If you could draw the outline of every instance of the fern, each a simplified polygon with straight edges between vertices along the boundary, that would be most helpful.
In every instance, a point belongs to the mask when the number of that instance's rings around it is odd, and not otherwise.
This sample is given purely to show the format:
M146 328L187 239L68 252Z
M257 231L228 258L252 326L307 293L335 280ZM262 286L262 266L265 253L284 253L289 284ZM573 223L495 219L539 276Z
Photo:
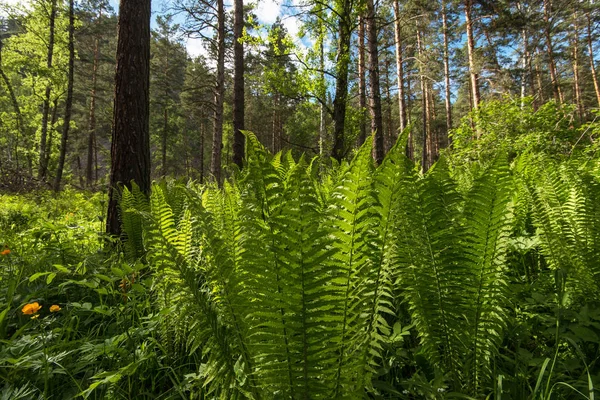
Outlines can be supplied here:
M491 363L502 340L502 335L507 318L506 311L508 289L507 284L505 259L508 247L511 227L511 214L509 208L511 192L511 179L505 157L499 156L491 166L476 179L467 197L465 208L466 237L462 247L467 255L467 264L472 275L468 282L469 286L464 288L466 292L470 292L468 298L472 300L468 317L471 330L468 347L469 355L467 363L469 367L468 381L472 394L479 394L484 383L489 383L492 375Z

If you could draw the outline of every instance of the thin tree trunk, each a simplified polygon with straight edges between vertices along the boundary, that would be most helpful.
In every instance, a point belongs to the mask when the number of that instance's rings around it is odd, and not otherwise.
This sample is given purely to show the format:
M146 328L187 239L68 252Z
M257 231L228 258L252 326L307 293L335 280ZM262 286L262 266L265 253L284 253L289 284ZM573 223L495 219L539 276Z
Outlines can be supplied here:
M444 49L444 70L445 92L445 99L446 121L446 129L448 140L448 145L451 145L448 133L452 128L452 113L451 102L450 81L449 58L449 43L448 36L447 15L446 0L442 0L442 17Z
M392 114L392 101L391 90L390 67L390 61L389 57L385 57L385 62L386 72L385 77L386 109L386 119L387 131L385 145L385 153L387 154L391 148L395 143L397 139L397 135L394 134Z
M204 116L202 116L202 121L200 125L200 145L199 154L200 180L200 184L204 184L204 153L205 141L206 123L204 119Z
M365 61L365 24L364 17L359 17L358 34L358 75L359 85L358 83L359 95L360 125L358 144L360 147L366 139L366 84Z
M325 102L327 97L326 95L324 69L325 69L324 48L324 39L323 24L321 21L321 36L319 45L320 53L319 57L320 75L320 79L323 86L322 101L320 104L320 113L319 136L319 154L322 158L325 154L326 128L326 111L324 102Z
M340 163L344 155L344 135L348 88L348 78L350 54L351 29L352 21L350 21L352 8L352 2L349 0L343 0L342 6L338 18L338 41L336 61L336 83L335 96L333 104L334 135L333 140L332 157Z
M373 157L376 163L380 164L383 160L385 154L384 149L384 135L381 103L380 80L378 49L378 33L376 19L376 15L373 0L366 0L367 9L366 24L368 40L367 43L367 49L369 61L369 80L370 86L369 97L371 120L371 129L374 133L373 152Z
M475 48L475 44L473 30L473 23L471 15L472 11L473 0L464 0L465 16L465 21L467 37L468 60L469 66L470 81L472 104L472 109L477 109L480 102L480 95L478 83L478 74L476 69L474 56Z
M222 140L223 130L223 105L225 89L224 86L224 71L225 49L225 16L223 0L217 0L217 17L218 21L217 30L217 68L214 101L215 105L214 114L214 120L213 139L211 161L211 174L216 182L221 185Z
M553 90L553 93L555 100L558 104L564 103L562 91L559 83L557 71L554 56L553 42L552 41L550 26L551 0L543 0L544 10L544 15L545 27L544 31L547 47L546 45L548 56L549 68Z
M163 178L167 176L167 149L168 127L168 110L166 102L165 104L163 114L163 128L162 132L161 161L161 174ZM165 97L165 103L167 100Z
M69 55L68 70L68 74L67 95L65 107L65 115L63 123L63 129L62 133L59 159L54 184L54 191L58 192L60 189L66 155L72 110L73 98L74 74L74 61L75 57L74 42L74 0L69 0L69 17L68 40Z
M394 27L395 35L396 63L397 73L398 97L399 115L399 127L400 131L404 131L408 124L405 98L404 83L403 56L403 46L400 19L400 9L398 0L394 0L393 5L394 9L395 21ZM409 153L409 149L410 143L407 143L407 156Z
M151 187L150 173L149 116L150 39L151 0L121 0L119 10L118 34L116 60L115 88L111 156L111 166L107 220L107 233L120 236L121 226L118 210L119 191L122 186L130 187L133 181L143 194L149 195Z
M538 95L540 103L544 105L545 101L543 82L541 71L539 64L540 55L539 50L536 55L535 71L537 84L538 88Z
M521 76L521 85L520 89L521 105L522 110L525 105L525 98L527 95L526 83L527 81L527 70L529 55L528 37L525 29L521 29L521 35L523 46L523 50L521 62L521 69L522 67Z
M92 73L92 84L90 105L89 118L89 130L87 154L86 179L88 187L91 187L94 181L93 168L95 146L96 126L96 108L97 86L97 79L99 63L99 39L96 38L94 46L94 57Z
M53 101L51 121L49 125L47 142L46 146L47 148L45 160L45 165L48 166L49 164L52 152L51 149L55 131L56 131L56 125L58 117L58 99L54 99Z
M429 158L428 153L430 150L428 145L429 137L429 131L428 133L429 124L428 120L429 114L428 108L429 104L427 96L427 85L425 81L423 53L421 36L421 32L417 25L417 46L420 82L422 109L422 122L423 126L422 133L422 149L421 166L424 173L429 168L428 161Z
M600 86L598 82L595 66L592 37L591 20L590 14L586 12L587 26L587 40L589 59L590 63L590 67L592 75L592 79L594 84L595 92L599 109L600 107Z
M233 161L241 169L243 165L245 137L242 132L244 129L244 50L242 40L244 20L243 7L243 0L235 0L234 19L234 67L233 100L233 129L234 133L233 144Z
M46 87L43 105L42 118L41 135L39 147L39 152L38 179L45 180L48 166L47 161L49 157L46 153L52 152L47 144L48 126L48 121L50 105L51 86L49 82ZM47 57L47 64L46 66L49 71L52 69L54 48L55 22L57 10L57 0L51 0L51 5L49 25L49 35Z
M573 65L574 81L574 87L575 103L577 107L578 115L580 124L584 118L584 110L583 103L581 97L580 77L579 64L579 27L578 14L575 10L574 19L572 46Z

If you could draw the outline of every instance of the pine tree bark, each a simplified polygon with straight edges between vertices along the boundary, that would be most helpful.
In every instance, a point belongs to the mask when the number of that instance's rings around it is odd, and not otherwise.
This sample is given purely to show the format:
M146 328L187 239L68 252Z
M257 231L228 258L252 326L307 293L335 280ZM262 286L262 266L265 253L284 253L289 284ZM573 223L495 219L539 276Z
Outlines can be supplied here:
M430 133L429 132L429 114L428 87L425 76L422 44L421 31L417 25L417 49L419 61L419 73L421 93L422 113L422 143L421 166L424 173L429 167L428 163L430 147L428 145Z
M51 85L48 83L45 89L42 114L42 123L39 150L38 179L45 180L47 171L49 155L47 154L51 151L50 146L47 145L48 125L48 121L50 109ZM57 10L57 0L51 0L50 8L49 31L47 58L47 62L46 66L49 71L52 70L54 50L55 22Z
M87 186L90 187L95 183L93 171L94 155L96 140L96 108L97 86L97 79L99 63L99 39L96 37L94 47L94 58L92 70L92 83L89 116L89 129L87 153L86 178Z
M345 121L348 91L348 79L350 56L350 50L352 26L353 22L351 21L352 11L352 5L351 0L343 0L341 9L338 16L338 42L336 60L336 81L335 96L333 102L333 117L334 125L332 155L333 158L340 162L344 156L344 137Z
M546 41L546 48L548 56L549 71L550 73L554 99L559 104L564 103L563 96L558 77L554 55L554 49L552 39L550 23L551 7L551 0L543 0L544 12L544 20L545 24L544 33Z
M363 16L359 17L358 34L358 77L359 83L358 82L359 95L359 107L361 115L360 122L360 126L358 144L360 146L366 141L366 119L367 121L366 112L366 84L365 61L365 22Z
M151 187L150 174L149 117L150 40L151 0L121 0L119 10L118 35L117 46L111 158L112 163L111 167L107 219L107 233L120 236L121 226L118 210L118 193L123 186L130 187L133 181L143 194L149 195Z
M578 15L577 10L574 15L573 33L572 40L572 49L574 82L574 88L575 102L577 109L580 124L584 118L584 110L581 95L579 63L579 26Z
M595 62L594 57L592 35L591 22L591 18L589 12L586 13L587 25L587 40L588 50L590 65L591 73L598 105L600 109L600 86L598 82L595 66Z
M448 138L449 138L448 134L452 127L452 119L451 96L450 86L449 53L448 25L447 20L447 13L446 0L442 0L442 18L443 40L444 52L443 56L444 60L444 70L445 92L446 127L446 134ZM448 140L448 145L450 145L450 138Z
M406 106L404 84L403 53L403 45L400 20L400 8L398 0L394 0L393 4L395 20L394 27L395 38L396 60L398 95L399 117L399 127L400 131L404 131L408 124ZM411 144L407 144L407 156L408 154L408 148Z
M68 66L68 73L67 94L65 106L65 114L63 122L63 128L61 138L60 152L54 184L54 191L57 192L60 190L66 155L68 142L73 101L74 71L74 61L75 57L74 42L74 0L69 0L69 17L68 40L69 57Z
M470 81L472 105L472 109L477 109L480 102L480 94L478 82L478 75L475 63L475 43L473 29L472 12L473 0L464 0L465 17L465 21L467 37L468 60L469 66Z
M225 19L224 4L223 0L217 0L217 65L216 78L214 94L214 119L213 138L211 158L211 173L214 180L221 186L222 139L223 133L223 106L225 90L224 84L225 76L224 67L225 69Z
M234 19L234 61L233 106L233 129L234 133L233 144L233 161L241 169L243 166L243 161L245 148L244 147L245 138L242 132L244 129L244 50L242 41L244 21L243 6L243 0L235 0Z
M369 83L370 89L369 94L369 98L371 121L371 129L375 136L373 144L373 157L376 163L380 164L383 160L385 154L384 149L384 136L381 101L379 60L378 53L378 42L377 33L378 35L376 16L373 0L366 0L367 12L366 20L368 40L367 44L369 63Z

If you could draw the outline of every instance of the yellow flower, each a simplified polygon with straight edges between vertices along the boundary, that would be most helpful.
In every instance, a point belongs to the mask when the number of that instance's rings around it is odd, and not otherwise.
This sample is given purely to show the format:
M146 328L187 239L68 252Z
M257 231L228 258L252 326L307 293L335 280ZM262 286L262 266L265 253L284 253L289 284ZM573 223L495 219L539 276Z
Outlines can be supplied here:
M42 307L43 306L40 306L38 302L34 302L32 303L26 304L22 309L23 314L28 315L36 314Z
M50 308L50 312L57 312L61 310L61 307L58 305L52 305Z
M6 249L1 252L0 253L0 254L4 256L10 254L11 252L11 250L10 249Z

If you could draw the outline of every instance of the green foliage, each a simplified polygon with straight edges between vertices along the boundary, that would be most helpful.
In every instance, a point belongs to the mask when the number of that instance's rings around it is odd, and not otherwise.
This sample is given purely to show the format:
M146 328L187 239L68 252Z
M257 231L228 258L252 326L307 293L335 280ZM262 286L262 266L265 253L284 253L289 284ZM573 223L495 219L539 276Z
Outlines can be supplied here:
M247 134L247 166L223 186L162 182L154 185L149 200L135 186L122 194L121 213L124 231L123 244L101 250L102 218L86 224L86 217L103 211L98 197L88 204L80 194L58 199L44 198L47 211L33 207L40 199L15 201L0 214L0 226L11 253L0 257L2 264L0 330L4 346L0 354L6 396L36 398L60 393L87 398L215 398L219 399L420 398L571 398L577 391L590 399L598 375L596 360L600 345L600 315L596 312L598 287L598 162L581 156L561 161L540 153L521 154L511 165L503 151L476 167L452 168L444 156L424 176L404 154L405 141L400 139L377 169L371 159L371 139L350 160L321 173L318 159L293 158L291 153L270 155L253 134ZM21 313L22 306L37 300L43 307L35 320ZM60 313L49 313L51 303L62 306Z

